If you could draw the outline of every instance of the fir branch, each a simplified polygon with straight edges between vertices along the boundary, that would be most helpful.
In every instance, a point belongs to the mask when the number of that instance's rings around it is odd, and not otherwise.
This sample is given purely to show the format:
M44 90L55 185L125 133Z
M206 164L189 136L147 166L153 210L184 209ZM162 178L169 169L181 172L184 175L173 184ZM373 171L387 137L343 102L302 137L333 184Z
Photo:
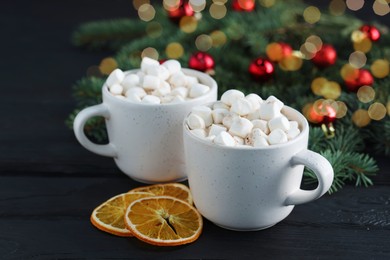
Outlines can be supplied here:
M76 101L79 108L81 108L101 103L102 99L101 95L102 87L106 79L94 77L89 77L87 78L83 78L76 83L73 88L73 95Z

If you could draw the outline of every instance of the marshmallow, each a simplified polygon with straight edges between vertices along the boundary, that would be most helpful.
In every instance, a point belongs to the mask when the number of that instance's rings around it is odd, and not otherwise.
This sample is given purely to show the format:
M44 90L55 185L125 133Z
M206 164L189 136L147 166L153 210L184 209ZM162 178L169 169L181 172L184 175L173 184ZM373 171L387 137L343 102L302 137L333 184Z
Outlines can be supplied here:
M203 129L199 129L201 128L197 129L190 130L191 133L198 137L203 139L206 138L206 131Z
M164 96L170 93L171 91L171 86L165 81L161 80L160 83L160 84L159 88L153 91L152 94L158 96Z
M245 138L245 144L254 146L252 145L256 142L255 141L261 138L267 138L267 136L262 130L258 128L254 128L250 134Z
M120 84L123 80L125 76L122 70L118 69L115 69L115 70L111 72L106 81L106 84L110 87L115 84Z
M269 144L273 145L278 144L284 143L288 141L287 135L283 130L279 129L275 129L275 130L271 132L268 136L268 140Z
M213 109L219 109L219 108L228 110L230 109L229 106L224 103L220 101L216 101L213 105Z
M217 108L212 111L212 116L214 123L221 124L223 121L224 117L228 115L229 113L229 111L225 109L221 108Z
M258 110L260 108L260 104L264 102L263 101L262 98L258 95L254 93L248 95L244 98L247 99L252 105L253 111Z
M233 121L230 128L229 127L229 132L233 135L235 135L244 138L252 131L253 125L248 119L238 117L237 119L233 120Z
M160 104L161 102L160 98L157 97L152 95L147 95L143 97L141 102L147 104Z
M110 92L115 95L119 95L122 94L123 90L123 87L119 84L114 84L110 86L109 89Z
M126 95L126 101L128 101L132 102L137 103L142 101L140 96L134 93L129 93L131 94Z
M228 128L228 130L231 126L234 120L238 119L240 117L237 114L229 112L229 114L224 117L222 121L222 124Z
M172 102L174 98L174 97L170 95L164 95L166 96L162 96L160 97L161 103L172 103Z
M130 88L138 86L140 82L140 79L138 75L134 74L130 74L126 76L121 83L121 84L126 92L129 88Z
M299 125L297 121L289 121L290 125L290 128L299 128Z
M253 128L258 128L262 130L265 134L269 134L270 131L268 127L268 122L264 120L258 119L256 119L251 121L253 125Z
M152 75L157 77L161 79L162 80L166 80L170 77L170 73L166 67L158 65L159 66L154 66L148 67L147 72L145 72L149 75Z
M283 108L284 104L283 102L278 99L274 96L273 97L272 95L268 97L266 101L266 103L276 103L278 108L279 108L280 111Z
M188 96L188 92L189 92L188 88L184 87L178 87L176 88L171 91L171 95L176 96L180 96L184 98L186 98Z
M203 95L209 91L210 89L210 87L203 84L197 83L192 85L189 92L189 96L192 98L195 98Z
M171 75L170 79L169 77L169 82L172 86L173 87L181 87L186 85L187 84L187 80L186 77L182 71L179 71Z
M222 94L221 99L221 101L227 105L231 106L234 101L235 100L240 98L244 98L245 96L242 92L234 89L230 89L232 90L228 90Z
M253 147L265 147L269 146L269 144L266 137L260 136L262 137L257 138L259 139L254 140L253 145Z
M290 128L287 132L286 131L288 140L291 140L298 136L300 133L300 132L299 128L298 128L292 127L294 128Z
M140 64L141 70L142 72L147 73L148 69L152 68L150 67L155 67L159 66L159 62L156 60L152 59L148 57L143 57L142 61L141 62L141 66Z
M231 106L230 111L236 113L241 116L244 116L249 114L253 109L251 102L245 98L238 98L233 101Z
M256 110L255 110L247 115L246 118L250 120L253 120L260 119L260 110L258 109Z
M139 77L139 84L138 85L142 86L145 75L145 73L141 71L139 71L135 74Z
M147 95L147 94L143 88L139 87L134 87L129 89L128 89L125 94L126 98L127 97L131 95L136 95L141 98L142 98Z
M205 124L206 127L211 126L213 122L212 113L212 111L210 107L204 106L194 106L192 109L192 113L199 116L204 120Z
M181 66L180 62L179 62L176 60L169 60L165 61L162 65L163 66L168 70L171 75L176 73L177 72L181 71Z
M205 129L205 123L202 117L193 113L192 113L188 116L187 121L187 123L189 127L191 130L196 129Z
M280 108L278 103L274 102L272 103L265 103L261 104L260 108L259 112L260 110L259 116L260 114L260 119L266 120L270 120L273 118L281 116Z
M151 90L155 90L159 88L160 84L160 79L158 77L150 75L146 75L143 80L143 82L142 86L144 89Z
M179 103L187 101L184 99L186 98L184 98L180 96L176 96L172 99L171 103Z
M198 79L196 77L190 76L186 76L187 86L189 86L189 87L193 85L194 84L199 83Z
M268 126L271 132L276 129L280 129L286 132L287 131L290 129L290 124L288 120L285 116L280 116L278 117L273 118L268 122Z
M233 136L233 138L235 141L237 146L239 145L241 145L239 146L244 145L244 139L238 136Z
M228 133L224 131L225 132L220 132L214 139L213 141L215 144L227 146L235 146L236 142L232 136Z
M216 136L214 135L210 135L212 136L207 136L205 139L206 141L213 142Z
M226 132L227 130L227 128L223 126L214 124L212 124L209 130L209 135L213 135L217 136L218 134L222 132Z

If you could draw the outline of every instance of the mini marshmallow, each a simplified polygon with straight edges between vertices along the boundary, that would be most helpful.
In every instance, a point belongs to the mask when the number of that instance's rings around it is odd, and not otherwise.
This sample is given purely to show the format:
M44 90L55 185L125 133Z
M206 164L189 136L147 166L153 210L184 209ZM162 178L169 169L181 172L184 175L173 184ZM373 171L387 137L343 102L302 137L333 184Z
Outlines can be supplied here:
M234 101L235 100L240 98L244 98L245 96L242 92L234 89L229 89L231 90L228 90L222 94L221 99L222 102L229 106L231 106Z
M253 147L265 147L269 146L269 144L266 137L260 136L262 137L260 137L253 142Z
M142 98L147 95L147 94L143 88L139 87L134 87L129 89L128 89L125 94L126 98L127 97L131 95L136 95L141 98Z
M254 93L248 95L244 98L247 99L252 105L253 111L258 110L260 108L260 104L264 102L263 101L262 98L258 95Z
M147 95L143 97L141 102L147 104L160 104L161 102L160 98L157 97L152 95Z
M130 88L138 86L140 82L140 79L138 75L134 74L130 74L126 76L121 83L121 84L126 92L129 88Z
M188 96L188 92L189 92L188 88L184 87L178 87L176 88L171 91L171 95L176 96L180 96L184 98L186 98Z
M290 128L299 128L299 125L297 121L289 121L290 125Z
M171 75L176 73L177 72L181 71L181 66L180 62L179 62L176 60L168 60L164 62L163 62L162 66L164 66L168 70Z
M217 136L218 134L222 132L226 132L227 130L227 128L223 126L215 124L212 124L209 130L209 135L213 135Z
M171 75L170 79L169 77L169 82L172 86L173 87L179 87L186 86L187 82L187 80L185 74L181 71L179 71Z
M238 98L233 101L231 106L230 111L236 113L241 116L243 116L247 115L252 112L253 108L251 102L245 98Z
M290 128L287 132L286 131L288 140L291 140L298 136L300 133L300 132L299 128L298 128L292 127L294 128Z
M217 109L221 108L222 109L230 110L230 107L221 101L216 101L213 105L213 109Z
M163 96L168 95L171 91L171 86L165 81L161 80L160 83L160 84L159 88L153 91L152 94L158 96Z
M123 90L123 87L119 84L114 84L110 86L109 89L110 92L115 95L119 95L122 94Z
M237 119L233 120L233 121L230 128L229 127L229 132L233 135L235 135L244 138L252 131L253 125L248 119L238 117Z
M145 73L141 71L139 71L135 74L139 77L139 84L138 85L142 86L145 75Z
M262 103L260 107L260 111L259 116L260 114L260 119L266 120L270 120L273 118L281 116L280 108L278 104L275 102L271 103Z
M106 81L106 84L110 87L114 85L115 84L120 84L123 80L125 77L125 76L122 70L118 69L115 69L115 70L111 72Z
M253 120L260 119L260 110L258 109L256 110L255 110L247 115L246 118L250 120Z
M236 142L232 136L228 133L224 131L224 132L219 133L214 139L213 141L215 144L227 146L235 146Z
M192 85L189 92L189 96L192 98L195 98L203 95L207 93L210 89L210 87L203 84L197 83Z
M224 117L222 121L222 124L229 129L230 129L231 126L235 120L239 119L239 116L237 114L229 112L229 114Z
M173 101L174 97L170 95L164 95L166 96L162 96L160 97L161 103L171 103Z
M270 129L268 127L268 122L264 120L258 119L256 119L251 121L253 125L253 128L258 128L262 130L265 134L269 134L270 133Z
M147 73L148 69L152 68L150 67L155 67L159 66L159 62L156 60L152 59L148 57L143 57L142 61L141 62L141 66L140 64L141 70L142 72Z
M211 126L213 122L212 113L212 111L210 107L204 106L194 106L192 109L192 113L199 116L204 120L205 124L206 127Z
M171 102L172 103L179 103L187 101L184 99L186 98L184 98L180 96L174 96Z
M206 131L203 129L199 129L201 128L197 129L190 130L191 133L198 137L203 139L206 138L207 134L206 136Z
M211 142L213 142L216 136L214 135L210 135L212 136L207 136L204 140Z
M285 116L280 116L278 117L273 118L268 122L268 126L271 132L276 129L280 129L286 132L287 131L290 129L290 124L288 120Z
M219 124L221 124L222 123L225 116L229 114L229 111L225 109L221 108L217 108L212 111L212 116L214 123Z
M236 145L237 146L245 145L244 144L244 139L238 136L233 136L234 141L235 139Z
M188 76L186 75L187 86L192 86L194 84L199 83L198 78L192 76Z
M274 96L272 95L268 97L266 101L266 103L276 103L280 111L283 107L284 105L285 104Z
M170 76L170 74L167 68L163 66L159 65L160 66L152 66L147 69L147 73L148 75L152 75L158 77L162 80L167 80Z
M131 94L126 95L126 101L128 101L132 102L137 103L142 101L140 96L134 93L129 93Z
M256 142L255 141L261 138L267 138L267 136L262 130L258 128L254 128L251 132L245 139L245 144L254 146L252 145Z
M193 113L192 113L188 116L187 121L187 123L189 127L191 130L196 129L205 129L205 123L202 117Z
M150 75L146 75L144 78L143 82L142 87L147 90L155 90L159 88L160 84L160 79L158 77Z
M287 135L283 130L279 129L275 129L275 130L271 132L268 136L268 143L272 145L284 143L288 141Z

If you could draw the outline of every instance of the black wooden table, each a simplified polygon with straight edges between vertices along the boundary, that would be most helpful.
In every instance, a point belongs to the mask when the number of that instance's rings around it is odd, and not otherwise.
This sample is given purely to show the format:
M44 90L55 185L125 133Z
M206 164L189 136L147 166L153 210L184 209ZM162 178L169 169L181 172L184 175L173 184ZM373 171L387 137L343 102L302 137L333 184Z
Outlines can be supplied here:
M111 53L89 53L72 47L69 40L71 32L82 22L113 17L123 17L132 11L131 1L113 1L71 0L59 2L46 0L32 1L15 0L0 7L2 57L0 64L1 82L0 107L2 117L0 127L0 259L39 259L160 258L200 258L329 259L390 259L390 166L386 157L377 158L381 169L375 180L375 186L364 188L347 187L333 195L327 195L315 202L296 207L290 216L282 222L267 230L255 232L237 232L225 230L205 220L203 233L196 243L180 247L162 248L147 245L132 238L120 238L99 231L90 224L89 217L93 208L109 197L141 185L129 179L116 168L112 159L100 157L87 151L78 144L71 131L65 127L64 121L75 105L71 95L71 85L85 74L86 69Z

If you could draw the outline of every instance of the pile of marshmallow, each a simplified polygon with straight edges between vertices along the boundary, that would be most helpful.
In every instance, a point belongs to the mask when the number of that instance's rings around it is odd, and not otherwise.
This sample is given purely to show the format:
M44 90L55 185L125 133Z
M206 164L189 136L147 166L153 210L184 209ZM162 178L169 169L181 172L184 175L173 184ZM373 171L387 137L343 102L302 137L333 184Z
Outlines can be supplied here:
M183 102L187 100L199 97L209 92L210 87L200 83L198 78L183 74L180 63L176 60L168 60L161 64L157 61L146 57L142 59L140 71L135 74L125 74L121 69L115 69L109 76L106 81L110 93L117 97L131 102L147 104L153 104L176 103Z
M282 111L284 104L273 95L264 100L258 94L250 94L246 96L240 91L232 89L227 91L221 96L221 100L214 103L210 106L197 106L193 108L186 121L191 133L200 138L219 145L242 147L263 147L285 143L301 134L297 121L289 121Z

